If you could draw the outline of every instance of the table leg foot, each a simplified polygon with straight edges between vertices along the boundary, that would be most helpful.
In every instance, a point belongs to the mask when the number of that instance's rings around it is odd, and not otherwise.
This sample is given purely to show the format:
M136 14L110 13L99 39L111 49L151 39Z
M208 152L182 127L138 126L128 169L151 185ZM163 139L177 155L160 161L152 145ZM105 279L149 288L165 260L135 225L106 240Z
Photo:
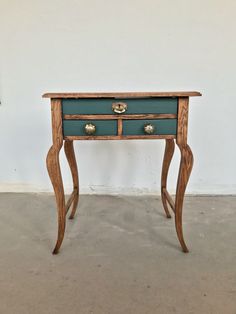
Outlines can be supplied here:
M175 203L175 223L177 235L182 248L183 252L188 252L188 249L185 243L183 235L182 220L182 213L184 197L185 192L186 188L191 172L193 164L193 155L191 150L189 146L187 145L183 145L183 146L178 144L180 150L181 156L179 171L177 185Z
M47 165L48 172L54 189L57 207L58 213L58 233L57 242L55 247L53 251L53 254L57 254L59 250L63 240L65 231L66 219L65 202L64 191L61 173L59 161L59 154L61 147L56 146L52 146L49 150L46 161Z
M73 201L71 215L70 213L69 219L73 219L78 205L79 199L79 183L78 170L75 155L73 143L73 141L67 141L67 139L64 143L64 149L67 160L70 168L73 181L74 200Z
M167 181L168 173L171 161L174 153L175 145L174 140L172 139L167 139L166 142L165 150L164 155L162 167L161 182L161 196L163 205L167 218L171 218L171 216L168 207L165 193L164 192L167 186Z

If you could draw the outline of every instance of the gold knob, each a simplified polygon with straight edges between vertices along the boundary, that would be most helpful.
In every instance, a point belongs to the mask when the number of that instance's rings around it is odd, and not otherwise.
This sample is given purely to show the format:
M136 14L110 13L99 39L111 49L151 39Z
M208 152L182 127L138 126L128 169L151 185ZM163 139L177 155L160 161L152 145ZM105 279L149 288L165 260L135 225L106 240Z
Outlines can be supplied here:
M112 106L112 110L116 113L120 114L125 112L126 111L128 107L126 103L120 102L116 102L118 103L113 103Z
M85 123L84 129L86 134L89 135L93 135L96 131L96 127L95 125L91 123L87 123L86 125Z
M154 125L153 125L149 123L150 124L145 124L144 127L144 132L147 134L153 134L155 130L155 129Z

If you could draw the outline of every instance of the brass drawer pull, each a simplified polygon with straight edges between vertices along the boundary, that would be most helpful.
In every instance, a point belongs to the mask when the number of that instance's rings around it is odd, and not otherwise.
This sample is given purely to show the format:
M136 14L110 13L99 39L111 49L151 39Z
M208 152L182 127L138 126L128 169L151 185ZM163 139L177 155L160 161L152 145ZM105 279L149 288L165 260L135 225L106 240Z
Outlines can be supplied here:
M151 135L149 134L153 134L155 130L155 126L149 123L150 124L145 124L144 127L144 131L145 133Z
M95 125L91 123L87 123L86 125L85 123L84 130L87 135L91 135L95 134L96 130L96 126Z
M128 107L126 103L120 102L116 102L118 103L113 103L112 106L112 110L116 113L120 114L125 112L126 111Z

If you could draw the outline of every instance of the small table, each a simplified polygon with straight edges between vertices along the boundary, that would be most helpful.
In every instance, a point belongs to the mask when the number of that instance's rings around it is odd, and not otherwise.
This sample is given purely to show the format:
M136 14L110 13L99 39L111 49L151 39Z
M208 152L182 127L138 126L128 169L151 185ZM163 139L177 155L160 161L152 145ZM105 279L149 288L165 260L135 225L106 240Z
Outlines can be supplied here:
M54 189L58 213L58 235L53 254L57 254L63 241L66 223L66 215L72 205L72 209L69 218L73 220L79 200L79 181L76 160L73 145L73 140L121 140L144 139L164 139L166 144L163 161L161 179L161 195L163 205L167 218L171 218L169 207L173 210L177 235L183 252L189 252L183 237L182 218L182 213L185 190L189 179L193 164L193 154L187 142L188 114L189 97L202 95L198 92L144 92L90 93L47 93L42 96L51 99L52 133L52 140L53 144L49 150L47 157L47 168ZM175 201L167 191L167 178L169 168L175 148L175 141L180 150L181 156L177 183ZM66 203L65 198L59 158L59 153L63 145L66 157L70 166L73 182L73 191Z

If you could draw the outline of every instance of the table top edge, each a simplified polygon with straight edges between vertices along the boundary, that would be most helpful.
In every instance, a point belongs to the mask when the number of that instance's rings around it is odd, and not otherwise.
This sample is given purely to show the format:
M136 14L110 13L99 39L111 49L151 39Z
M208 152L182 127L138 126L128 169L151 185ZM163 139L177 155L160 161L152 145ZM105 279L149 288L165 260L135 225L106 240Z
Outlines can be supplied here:
M202 96L201 92L195 91L180 91L178 92L64 92L60 93L54 92L45 93L41 96L44 98L62 99L63 98L129 98L162 97L187 97Z

